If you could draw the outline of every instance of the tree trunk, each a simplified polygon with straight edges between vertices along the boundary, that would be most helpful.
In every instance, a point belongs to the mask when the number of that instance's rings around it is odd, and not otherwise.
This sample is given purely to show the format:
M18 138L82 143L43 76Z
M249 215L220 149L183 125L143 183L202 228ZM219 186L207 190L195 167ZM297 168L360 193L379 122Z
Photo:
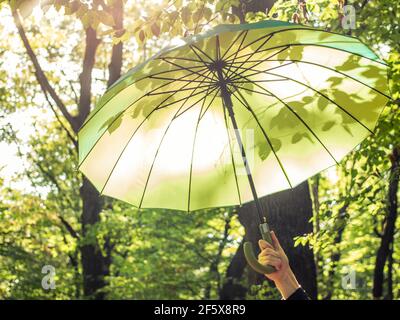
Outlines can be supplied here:
M387 291L386 299L389 300L393 300L393 266L394 260L393 255L394 247L394 243L392 243L391 246L388 258L388 267L387 286L388 290Z
M396 221L397 217L398 203L397 195L399 187L400 169L400 147L396 146L394 148L390 158L392 163L390 172L388 196L388 211L381 239L381 243L377 253L375 265L373 285L373 295L374 299L381 299L383 296L383 291L384 271L385 265L390 253L393 242ZM389 292L387 296L393 296L393 293Z
M217 253L211 263L209 269L209 274L216 280L217 286L217 292L220 288L221 282L221 277L219 269L219 266L222 256L224 250L228 241L230 228L231 228L231 221L234 213L230 212L225 220L224 231L222 238L220 239ZM211 291L212 289L211 282L209 282L205 289L204 299L208 300L211 296Z
M243 246L243 242L241 242L227 269L225 277L224 283L219 293L219 298L223 300L240 300L245 298L246 293L247 289L242 285L240 283L242 277L246 266L246 261L244 255Z
M331 261L331 266L328 273L327 285L328 291L326 295L323 299L325 300L329 300L333 297L334 289L335 276L337 268L338 262L340 261L341 255L340 245L342 241L343 235L347 222L347 209L350 204L351 203L347 202L339 209L339 212L335 222L335 230L336 234L334 238L334 247L330 257Z
M109 271L110 261L109 257L103 257L103 256L97 242L90 244L86 244L80 247L83 277L84 297L92 299L104 299L105 295L99 290L105 287L105 276L109 275ZM98 192L92 184L85 178L83 178L83 183L80 190L80 194L82 199L82 215L81 219L83 236L86 236L90 228L96 223L100 221L100 213L102 209L103 202Z
M101 251L97 242L89 245L85 245L81 247L81 255L83 276L84 292L85 297L101 300L105 298L105 294L102 290L106 284L105 277L109 275L110 271L112 246L107 236L105 243L103 256ZM100 42L97 38L96 31L89 27L86 31L86 47L82 72L80 76L81 90L79 105L79 119L81 125L84 122L90 111L91 99L91 92L92 72L95 62L96 51ZM81 189L82 205L82 227L84 237L91 226L100 221L100 215L103 205L103 200L93 185L84 177ZM113 45L111 59L108 68L109 72L108 87L112 85L121 75L123 42ZM122 0L116 0L111 10L115 23L114 28L116 32L122 32L123 24L123 4Z
M97 37L97 33L92 27L88 27L85 31L85 51L83 59L82 71L79 77L80 87L80 93L79 97L78 106L79 113L76 119L78 123L78 129L83 124L90 112L91 108L91 103L92 93L91 89L92 85L92 72L94 67L96 56L96 52L100 41Z
M113 46L112 51L111 61L108 67L109 73L109 78L107 83L107 87L110 87L121 75L122 62L123 50L123 43L119 42ZM124 31L123 26L123 0L115 0L112 12L112 14L115 24L114 28L117 35L122 35Z
M313 210L314 208L313 215L314 219L313 220L313 234L318 235L320 231L320 221L319 217L320 213L319 212L320 210L319 193L320 176L319 174L313 179L312 188L312 192ZM314 257L316 268L317 280L318 276L319 256L317 252L314 252Z
M85 50L83 60L82 71L79 77L80 87L80 92L78 104L78 114L74 115L70 114L66 107L50 83L39 62L32 48L26 35L17 11L13 10L12 13L16 27L29 57L35 69L35 76L45 96L49 95L63 115L69 123L76 135L90 112L92 96L91 88L92 84L92 73L96 59L96 52L100 41L97 37L96 30L91 27L85 28ZM91 244L86 244L80 247L83 278L83 289L85 297L99 299L104 299L104 292L100 292L105 285L105 281L104 277L109 274L109 269L111 261L111 254L112 246L108 238L106 239L105 248L105 257L102 256L101 251L96 241ZM100 221L100 213L102 209L103 202L94 186L84 177L80 191L82 202L82 213L81 217L82 231L83 235L86 235L91 226ZM120 43L113 46L112 51L111 61L109 65L109 73L108 86L114 83L121 75L123 44ZM116 34L123 32L123 0L115 0L112 7L108 7L114 19L115 24L114 29Z
M313 213L312 204L308 182L304 182L292 190L283 191L260 199L266 212L267 219L271 229L275 231L289 259L292 268L299 282L312 299L317 299L316 269L313 252L307 247L299 246L294 248L294 237L313 232L313 227L310 221ZM258 241L260 237L258 226L259 222L254 202L251 202L238 209L239 220L245 229L245 241L251 241L258 250ZM242 276L244 269L247 265L243 254L238 251L235 255L228 269L226 277L227 279L224 287L221 293L221 297L238 298L233 294L229 293L229 286L238 281ZM266 280L265 276L259 274L249 269L248 285L259 284ZM240 288L236 287L238 293L242 294Z

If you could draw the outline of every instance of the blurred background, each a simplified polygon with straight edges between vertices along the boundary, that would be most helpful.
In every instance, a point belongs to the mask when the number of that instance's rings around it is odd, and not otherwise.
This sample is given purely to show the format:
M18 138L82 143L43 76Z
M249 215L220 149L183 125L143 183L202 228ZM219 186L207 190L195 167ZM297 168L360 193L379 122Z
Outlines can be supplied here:
M292 267L300 282L313 299L400 299L400 255L398 206L400 167L400 86L400 2L387 0L354 1L334 0L130 0L1 0L0 5L0 299L280 299L278 292L266 279L247 268L242 249L243 238L254 242L259 238L256 211L252 203L239 208L208 209L189 213L169 210L137 210L123 202L100 196L91 184L77 170L77 131L104 91L126 71L148 58L170 42L182 37L202 32L220 23L245 23L271 19L295 22L360 38L388 63L388 77L393 99L384 110L375 133L337 166L328 169L293 189L262 198L271 225L288 254Z

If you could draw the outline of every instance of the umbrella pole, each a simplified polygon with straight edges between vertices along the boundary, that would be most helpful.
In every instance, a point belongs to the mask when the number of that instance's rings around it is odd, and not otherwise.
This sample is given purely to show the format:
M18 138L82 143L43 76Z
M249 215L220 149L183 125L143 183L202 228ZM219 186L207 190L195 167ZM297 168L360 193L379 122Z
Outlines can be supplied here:
M263 213L262 206L257 194L254 182L248 162L242 140L235 117L231 97L226 85L227 84L220 69L218 71L219 82L224 106L227 110L233 126L235 134L241 153L251 191L255 202L258 215L260 221L259 228L262 238L272 245L272 241L269 226L268 226L265 215ZM268 274L277 271L273 266L266 266L259 263L254 253L253 247L251 242L245 242L244 247L244 251L246 259L250 266L256 271L262 274Z
M221 91L221 95L223 99L224 105L228 112L235 134L241 153L242 158L245 168L248 180L255 203L260 223L261 224L266 223L266 218L263 213L262 206L259 200L256 190L254 182L248 162L244 146L242 140L235 117L233 109L233 105L232 103L231 96L226 86L226 83L223 77L222 72L219 71L218 73Z
M238 143L240 149L241 155L250 187L253 197L255 202L260 224L266 223L266 218L263 213L262 206L258 197L255 186L247 158L244 146L242 140L233 111L230 95L224 97L224 104L228 111L231 122L234 129L236 139Z

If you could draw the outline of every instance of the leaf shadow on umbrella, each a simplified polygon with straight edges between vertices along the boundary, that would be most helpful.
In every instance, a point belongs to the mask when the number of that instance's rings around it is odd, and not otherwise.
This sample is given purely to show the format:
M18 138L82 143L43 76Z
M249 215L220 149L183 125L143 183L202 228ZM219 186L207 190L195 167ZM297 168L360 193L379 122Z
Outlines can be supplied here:
M350 52L346 60L339 65L333 57L330 65L322 65L324 50L318 57L318 49L324 45L335 50L329 33L321 33L318 38L321 43L313 44L301 44L301 34L296 32L285 32L281 34L254 36L245 42L238 41L232 50L228 41L223 45L227 51L231 50L227 56L229 63L224 67L229 80L228 87L236 102L234 106L242 116L239 121L242 129L248 128L258 130L260 125L253 117L259 118L265 134L256 134L254 144L246 147L255 150L261 162L267 161L270 156L289 150L290 146L304 147L304 153L308 145L321 145L335 161L339 160L331 154L325 145L325 139L344 141L349 138L356 144L359 133L357 126L364 126L365 132L372 131L382 109L382 103L386 99L380 91L385 92L386 88L384 69L374 62ZM195 43L186 45L173 51L166 51L154 57L144 64L131 70L104 95L94 113L103 111L105 115L101 124L96 127L99 141L105 132L112 134L116 132L127 118L138 120L138 126L151 122L145 129L156 128L167 121L171 123L185 112L197 106L209 96L209 89L218 86L218 77L212 67L213 60L221 56L217 49L218 37L209 37ZM207 187L198 191L200 196L209 198L211 202L218 197L217 190L221 189L218 181L212 182L208 181ZM343 128L349 136L334 137L325 135L339 127ZM170 118L162 117L155 111L159 109L171 110ZM247 104L243 101L239 102L241 94L251 101L256 101L258 105ZM315 62L310 55L310 46L315 50L316 58ZM182 108L186 104L182 113L171 115L177 109ZM311 78L309 70L320 70L321 75L316 71ZM124 103L117 106L116 102L121 96ZM296 88L285 93L284 88ZM217 91L217 101L222 99ZM220 100L218 107L224 109ZM277 91L277 82L281 89ZM235 174L231 171L223 174ZM202 90L202 86L210 87ZM271 82L265 81L269 77Z

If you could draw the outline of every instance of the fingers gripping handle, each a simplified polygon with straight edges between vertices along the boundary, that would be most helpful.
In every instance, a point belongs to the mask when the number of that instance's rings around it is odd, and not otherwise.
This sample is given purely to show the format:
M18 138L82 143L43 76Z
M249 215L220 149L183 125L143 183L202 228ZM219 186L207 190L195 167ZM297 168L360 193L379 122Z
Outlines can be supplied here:
M259 263L254 253L253 247L251 242L245 242L244 245L244 251L246 259L251 268L257 272L261 274L268 274L272 273L276 271L274 267L270 266L266 266Z
M277 270L272 266L266 266L259 263L256 257L254 252L252 243L250 242L245 242L244 245L244 251L245 257L248 263L252 268L254 270L259 273L264 274L269 274L274 272ZM272 244L272 241L269 228L267 223L263 223L259 225L259 226L262 238L264 240L271 244Z

